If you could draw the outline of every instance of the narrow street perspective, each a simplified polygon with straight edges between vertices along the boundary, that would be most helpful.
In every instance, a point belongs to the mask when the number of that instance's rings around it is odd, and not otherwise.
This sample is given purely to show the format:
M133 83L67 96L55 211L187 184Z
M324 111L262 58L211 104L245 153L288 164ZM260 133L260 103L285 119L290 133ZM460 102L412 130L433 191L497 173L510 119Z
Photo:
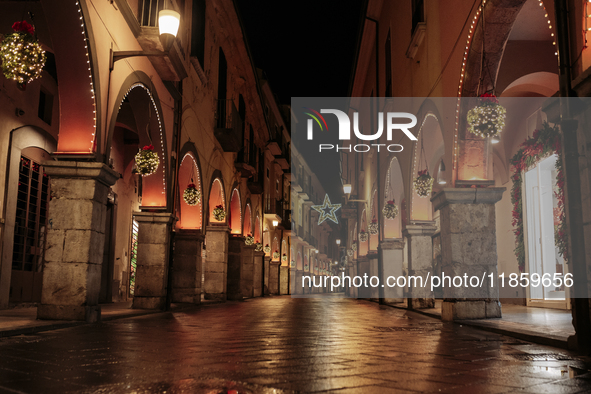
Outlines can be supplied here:
M251 393L591 393L591 153L591 0L0 0L0 393L246 394Z
M332 297L294 299L284 296L207 306L184 312L156 314L0 340L0 393L80 392L85 393L270 393L293 392L372 393L432 392L461 393L587 393L591 391L591 366L572 353L425 317L419 314L389 307L379 307L370 302Z

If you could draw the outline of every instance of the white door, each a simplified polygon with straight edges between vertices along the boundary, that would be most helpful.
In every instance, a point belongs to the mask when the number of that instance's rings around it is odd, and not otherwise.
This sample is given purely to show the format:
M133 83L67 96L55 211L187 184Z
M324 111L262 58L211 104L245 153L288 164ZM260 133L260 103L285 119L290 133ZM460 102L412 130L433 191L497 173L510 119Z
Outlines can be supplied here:
M524 208L526 231L526 267L530 277L537 273L541 279L546 273L553 279L555 273L566 274L566 265L564 260L560 255L555 242L555 229L558 224L558 201L556 195L557 188L556 181L557 172L556 167L557 156L553 155L540 161L536 166L525 173L524 182L524 198L523 202ZM528 292L528 305L561 308L568 308L568 294L566 294L564 285L558 287L554 286L554 280L550 287L543 287L540 281L530 281Z

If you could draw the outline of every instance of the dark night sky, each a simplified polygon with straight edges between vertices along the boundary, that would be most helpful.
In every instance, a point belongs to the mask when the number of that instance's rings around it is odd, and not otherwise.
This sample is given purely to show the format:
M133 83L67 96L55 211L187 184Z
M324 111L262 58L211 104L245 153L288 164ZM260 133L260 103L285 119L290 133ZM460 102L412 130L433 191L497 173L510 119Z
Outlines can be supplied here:
M363 4L363 0L302 0L298 1L282 0L236 0L243 22L255 65L265 71L272 89L279 98L281 103L289 104L291 97L346 97L348 93L357 40L360 19ZM339 187L337 155L330 166L334 166L333 176L320 179L329 193L336 199ZM322 161L310 150L302 152L313 171L316 166L327 166L325 155Z

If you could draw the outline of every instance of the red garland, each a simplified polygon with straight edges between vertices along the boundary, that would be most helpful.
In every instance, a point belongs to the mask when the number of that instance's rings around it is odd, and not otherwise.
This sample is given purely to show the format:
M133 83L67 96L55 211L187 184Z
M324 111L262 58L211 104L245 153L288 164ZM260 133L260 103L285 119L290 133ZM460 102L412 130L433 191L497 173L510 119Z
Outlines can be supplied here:
M142 148L144 151L148 150L152 151L154 148L154 146L150 144L151 145L147 145Z
M196 188L196 185L192 183L188 185L187 188Z
M394 202L393 200L389 200L388 202L387 200L387 204L392 204L393 206Z
M17 22L13 23L12 28L15 32L19 32L26 33L32 35L34 34L34 27L27 22L25 21L21 21L23 22Z
M224 209L223 205L218 205L214 208L219 208L223 210Z
M426 169L423 170L418 172L418 176L420 177L421 176L426 175L428 174L428 170Z
M483 102L498 104L499 104L499 102L497 98L494 94L489 93L485 93L480 96L480 100Z

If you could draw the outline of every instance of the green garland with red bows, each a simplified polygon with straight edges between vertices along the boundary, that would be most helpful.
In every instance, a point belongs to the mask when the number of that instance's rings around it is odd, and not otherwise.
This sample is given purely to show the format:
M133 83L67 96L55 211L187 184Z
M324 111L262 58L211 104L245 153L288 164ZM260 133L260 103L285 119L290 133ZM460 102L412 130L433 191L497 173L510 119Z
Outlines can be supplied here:
M525 140L511 160L511 164L514 169L514 173L512 177L513 183L511 191L511 200L513 205L512 222L516 239L516 246L514 250L517 258L520 272L525 272L525 251L523 221L522 185L524 171L532 167L542 159L556 153L558 157L556 163L557 174L555 195L558 201L557 206L554 211L555 242L561 256L566 260L568 259L566 222L564 206L564 177L559 130L556 126L551 126L545 121L542 128L534 132L532 137Z

